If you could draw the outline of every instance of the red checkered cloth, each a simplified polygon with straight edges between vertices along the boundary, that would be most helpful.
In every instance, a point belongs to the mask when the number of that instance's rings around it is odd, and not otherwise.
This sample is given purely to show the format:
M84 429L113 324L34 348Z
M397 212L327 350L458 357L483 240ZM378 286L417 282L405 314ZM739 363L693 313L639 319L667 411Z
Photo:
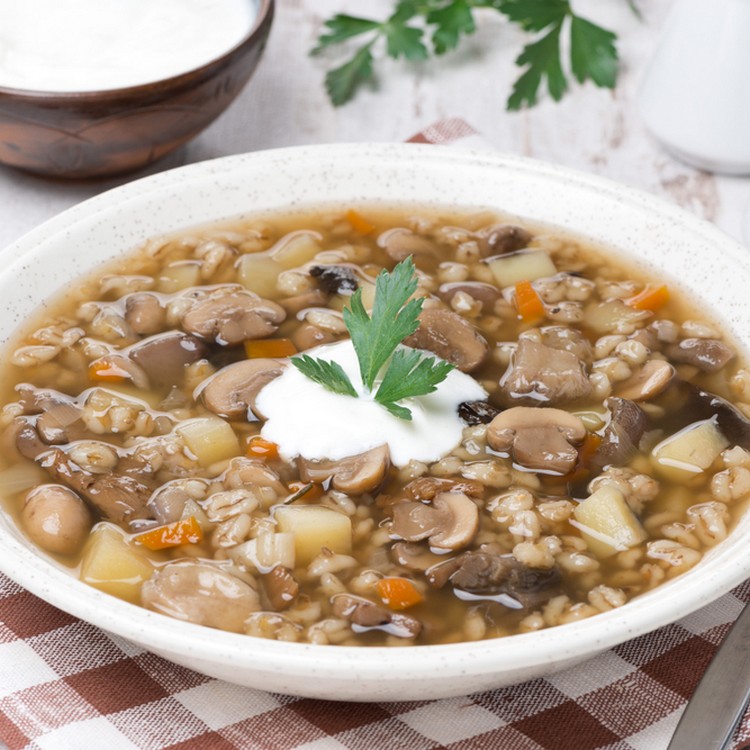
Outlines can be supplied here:
M212 679L178 666L51 607L0 574L0 741L10 750L240 750L431 750L441 748L453 750L664 750L685 705L724 636L750 597L750 581L681 621L621 645L585 663L542 679L450 700L367 704L338 703L271 694ZM431 126L410 140L420 142L469 144L478 140L477 132L462 120L450 119ZM732 746L746 748L750 740L750 715L746 715Z

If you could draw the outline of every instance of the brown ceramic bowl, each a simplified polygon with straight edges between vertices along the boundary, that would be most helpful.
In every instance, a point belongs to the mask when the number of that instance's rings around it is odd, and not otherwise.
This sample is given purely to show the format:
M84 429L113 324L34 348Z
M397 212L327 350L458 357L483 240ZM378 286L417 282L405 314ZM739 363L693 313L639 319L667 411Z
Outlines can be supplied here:
M225 110L247 82L258 64L272 23L274 0L259 0L258 12L253 26L241 42L221 56L200 67L185 73L151 83L118 89L76 93L45 92L0 87L0 162L29 172L64 178L82 178L114 175L141 168L162 157L197 135Z

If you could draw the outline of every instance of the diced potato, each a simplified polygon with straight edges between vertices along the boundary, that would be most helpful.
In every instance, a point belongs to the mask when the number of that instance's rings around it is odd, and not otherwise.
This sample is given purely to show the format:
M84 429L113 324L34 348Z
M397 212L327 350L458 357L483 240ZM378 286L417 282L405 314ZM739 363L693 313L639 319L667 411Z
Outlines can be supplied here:
M280 531L291 533L294 537L296 565L306 565L320 553L321 548L325 547L336 553L348 554L351 550L352 533L351 522L348 516L328 508L309 505L311 506L281 506L276 508L274 516Z
M172 293L200 284L200 266L197 262L191 261L180 261L169 265L160 271L157 282L157 287L159 291L166 293Z
M288 532L277 533L265 532L257 537L228 550L228 554L232 560L251 567L262 573L267 572L278 565L291 569L295 568L295 538L293 534Z
M509 287L521 281L533 281L539 278L554 276L557 272L557 268L547 253L542 250L520 250L491 260L488 264L499 287Z
M647 536L638 519L627 504L622 493L612 486L604 485L574 508L574 516L580 527L581 533L592 553L599 557L606 557L641 543Z
M214 524L210 522L203 508L193 499L188 499L185 503L183 510L180 516L180 520L185 520L191 517L195 518L204 533L210 530L214 527Z
M277 293L277 285L278 275L285 268L266 253L256 253L242 256L239 262L238 271L239 280L245 288L263 297L275 297Z
M653 315L647 310L638 310L627 305L621 300L614 299L603 302L590 305L585 309L585 323L599 334L628 332L636 327L637 322Z
M94 528L84 548L80 570L80 580L92 586L129 602L140 603L140 585L153 574L154 567L142 549L130 545L122 532L113 526L106 524L100 524Z
M301 231L288 236L270 251L270 257L285 269L297 268L312 260L321 249L318 234L306 231Z
M239 455L241 451L238 439L230 425L219 417L206 416L185 421L176 428L176 432L181 435L188 447L202 466L206 467L223 460Z
M372 283L360 281L360 287L362 290L362 302L364 307L368 312L371 311L374 305L376 286Z
M710 467L723 450L730 445L729 440L722 434L713 418L694 423L659 443L652 451L651 458L656 469L666 478L676 481L686 481L703 472Z

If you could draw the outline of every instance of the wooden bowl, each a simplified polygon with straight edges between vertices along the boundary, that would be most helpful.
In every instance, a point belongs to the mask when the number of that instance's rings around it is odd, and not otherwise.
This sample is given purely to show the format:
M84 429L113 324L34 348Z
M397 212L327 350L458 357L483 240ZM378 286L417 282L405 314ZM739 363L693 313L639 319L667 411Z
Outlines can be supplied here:
M154 82L125 88L78 93L34 91L0 87L0 162L29 172L62 178L85 178L115 175L139 169L155 161L196 136L227 108L248 81L260 60L272 22L275 0L260 0L254 25L237 45L216 59L189 72Z

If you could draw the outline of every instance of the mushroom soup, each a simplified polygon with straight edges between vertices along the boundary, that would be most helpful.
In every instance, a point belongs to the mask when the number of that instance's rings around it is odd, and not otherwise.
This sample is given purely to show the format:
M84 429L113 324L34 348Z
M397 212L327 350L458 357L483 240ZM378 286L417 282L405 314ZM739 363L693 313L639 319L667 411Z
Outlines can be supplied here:
M516 226L489 212L335 209L203 229L151 243L49 306L10 351L4 375L2 492L4 507L33 542L86 583L116 596L181 620L261 637L325 644L366 645L447 643L516 634L578 620L618 606L695 565L706 550L722 540L750 494L750 377L717 327L686 304L661 280L641 277L612 256L548 228Z

